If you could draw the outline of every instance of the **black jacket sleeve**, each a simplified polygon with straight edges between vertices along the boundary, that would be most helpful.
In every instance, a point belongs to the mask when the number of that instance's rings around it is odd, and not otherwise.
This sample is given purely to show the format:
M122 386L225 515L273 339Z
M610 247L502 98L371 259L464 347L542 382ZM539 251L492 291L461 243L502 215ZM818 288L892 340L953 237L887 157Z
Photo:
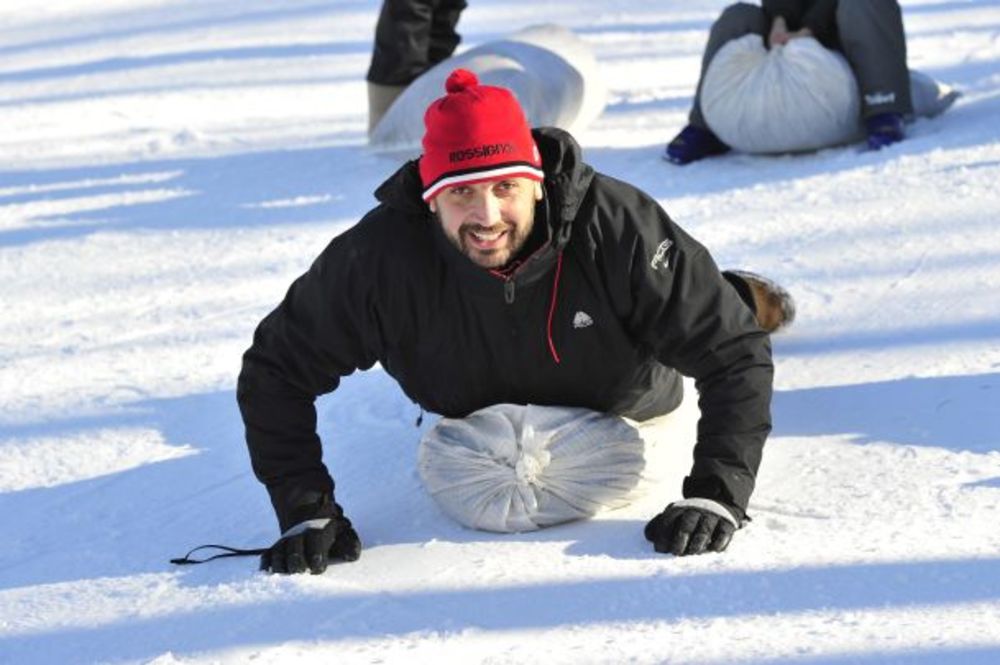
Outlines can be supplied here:
M367 260L353 229L333 240L307 271L292 284L283 301L257 326L252 345L245 353L237 387L237 397L246 430L246 439L254 473L267 488L282 531L301 521L325 515L313 514L313 507L323 505L322 496L332 497L333 482L323 462L314 403L317 396L334 390L343 376L372 366L377 361L378 335L372 323L370 300L371 278L362 272Z
M637 339L653 351L659 361L695 379L701 414L694 454L694 465L682 488L686 497L703 497L720 501L745 513L761 460L763 446L771 427L770 408L773 374L769 337L760 327L733 287L725 281L706 249L673 223L657 203L640 194L622 208L625 221L617 251L628 251L631 307L628 325Z
M789 30L794 31L805 27L809 28L818 41L828 46L835 44L837 31L836 24L836 13L838 0L763 0L762 5L769 22L776 16L781 16L785 18Z

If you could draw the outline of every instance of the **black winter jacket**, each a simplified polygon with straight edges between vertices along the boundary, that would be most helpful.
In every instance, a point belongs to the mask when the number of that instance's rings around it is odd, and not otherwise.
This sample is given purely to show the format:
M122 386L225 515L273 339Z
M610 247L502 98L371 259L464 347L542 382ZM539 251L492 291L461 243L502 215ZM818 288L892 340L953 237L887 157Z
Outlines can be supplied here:
M543 160L545 198L536 208L536 224L547 224L548 239L508 276L480 268L453 247L422 200L417 162L407 163L375 192L381 203L352 228L334 239L305 274L292 284L283 302L259 324L239 377L238 395L254 472L269 490L282 530L306 518L317 495L333 492L333 483L323 463L316 428L315 396L335 390L341 377L379 362L410 398L429 411L456 418L497 403L579 406L644 419L671 411L682 400L679 372L695 378L701 412L693 469L684 484L684 495L717 499L743 513L747 505L770 426L772 367L768 338L703 247L672 222L656 202L632 186L597 173L581 161L579 147L569 135L553 128L534 131Z
M818 41L831 48L839 48L839 40L836 19L838 0L762 0L762 7L770 22L776 16L783 16L790 31L796 31L807 26Z

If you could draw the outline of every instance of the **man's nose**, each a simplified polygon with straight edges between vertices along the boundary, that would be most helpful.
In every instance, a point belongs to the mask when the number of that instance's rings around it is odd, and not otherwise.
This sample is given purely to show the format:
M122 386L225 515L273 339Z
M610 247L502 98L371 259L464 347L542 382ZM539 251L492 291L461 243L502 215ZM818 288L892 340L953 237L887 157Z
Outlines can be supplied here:
M500 200L491 193L487 193L477 199L476 206L476 211L479 221L485 226L491 226L502 221Z

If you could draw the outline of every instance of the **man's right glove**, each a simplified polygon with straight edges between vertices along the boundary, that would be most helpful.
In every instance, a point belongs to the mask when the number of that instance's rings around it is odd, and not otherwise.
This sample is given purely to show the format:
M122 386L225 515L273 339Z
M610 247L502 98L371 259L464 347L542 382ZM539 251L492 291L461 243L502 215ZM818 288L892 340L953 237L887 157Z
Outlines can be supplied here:
M644 534L647 540L653 543L656 551L662 553L671 553L677 556L703 553L707 551L721 552L726 549L735 531L742 526L730 510L721 503L709 499L699 498L692 498L670 503L665 510L647 523Z
M359 559L362 547L360 539L350 522L336 506L338 514L332 517L312 519L301 522L286 530L275 544L260 556L260 570L276 573L304 573L307 569L313 574L322 574L330 562L350 562Z

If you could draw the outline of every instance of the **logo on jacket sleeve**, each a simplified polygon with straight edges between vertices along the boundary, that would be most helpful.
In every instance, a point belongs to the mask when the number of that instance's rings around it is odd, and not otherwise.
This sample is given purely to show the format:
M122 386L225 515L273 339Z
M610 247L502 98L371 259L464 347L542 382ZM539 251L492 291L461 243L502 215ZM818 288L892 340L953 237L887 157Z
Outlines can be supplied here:
M658 270L662 268L671 268L670 264L671 258L670 251L673 246L673 242L669 239L666 239L659 244L654 254L650 263L650 267L654 270Z
M573 319L573 328L578 329L585 328L591 326L594 322L591 316L582 310L576 312Z

